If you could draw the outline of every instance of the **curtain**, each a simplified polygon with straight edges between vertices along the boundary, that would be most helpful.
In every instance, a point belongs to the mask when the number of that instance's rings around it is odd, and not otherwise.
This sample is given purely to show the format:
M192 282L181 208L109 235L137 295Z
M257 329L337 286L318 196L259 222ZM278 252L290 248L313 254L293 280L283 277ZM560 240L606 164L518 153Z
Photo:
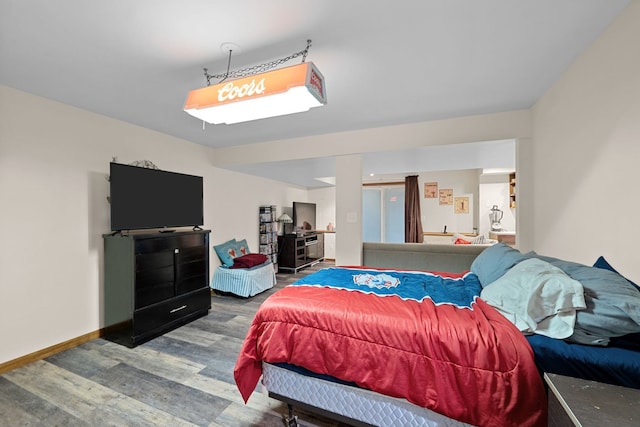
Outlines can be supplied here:
M421 220L420 197L420 193L417 175L405 177L405 242L412 243L423 243L423 230Z

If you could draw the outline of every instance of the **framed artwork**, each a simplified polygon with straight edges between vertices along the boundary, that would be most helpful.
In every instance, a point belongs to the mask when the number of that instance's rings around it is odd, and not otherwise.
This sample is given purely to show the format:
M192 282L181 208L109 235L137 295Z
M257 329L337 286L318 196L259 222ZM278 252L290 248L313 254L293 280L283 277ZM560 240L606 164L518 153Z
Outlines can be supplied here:
M437 198L438 196L438 186L437 182L429 182L424 184L424 198Z
M468 214L469 212L469 197L456 197L454 200L454 213L459 214Z
M453 205L453 189L440 189L439 192L439 204L442 205Z

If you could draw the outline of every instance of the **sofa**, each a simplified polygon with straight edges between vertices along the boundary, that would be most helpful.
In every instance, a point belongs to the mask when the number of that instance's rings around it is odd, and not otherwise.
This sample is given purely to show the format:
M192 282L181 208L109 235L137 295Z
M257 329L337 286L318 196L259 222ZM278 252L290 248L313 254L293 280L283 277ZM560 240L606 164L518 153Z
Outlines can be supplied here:
M417 243L385 243L363 242L362 257L362 264L367 267L421 270L457 273L470 270L471 264L480 253L489 246L483 245L464 245Z

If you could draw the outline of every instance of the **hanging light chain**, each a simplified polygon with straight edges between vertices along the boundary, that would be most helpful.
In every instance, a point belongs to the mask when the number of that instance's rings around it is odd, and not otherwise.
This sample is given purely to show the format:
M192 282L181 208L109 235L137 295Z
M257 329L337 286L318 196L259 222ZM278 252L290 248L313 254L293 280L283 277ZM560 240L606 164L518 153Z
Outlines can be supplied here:
M207 68L204 68L204 74L207 81L207 85L210 85L212 79L219 79L223 81L229 78L235 79L265 72L298 57L302 56L302 62L304 63L308 54L308 51L311 46L311 40L307 40L307 44L306 48L298 52L292 54L286 57L269 62L253 66L238 70L232 71L227 70L225 73L217 74L209 74ZM229 59L229 65L230 63L230 57Z

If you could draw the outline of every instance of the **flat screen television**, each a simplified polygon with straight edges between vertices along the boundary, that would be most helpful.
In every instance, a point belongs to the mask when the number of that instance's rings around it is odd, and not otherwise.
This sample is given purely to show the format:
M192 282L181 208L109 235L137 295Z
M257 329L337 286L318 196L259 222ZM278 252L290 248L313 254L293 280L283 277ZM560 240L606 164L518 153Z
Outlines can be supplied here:
M110 197L111 231L194 226L203 226L203 177L115 163L114 163L110 163Z
M316 231L316 203L298 202L293 202L293 224L294 233L299 234L304 234Z

